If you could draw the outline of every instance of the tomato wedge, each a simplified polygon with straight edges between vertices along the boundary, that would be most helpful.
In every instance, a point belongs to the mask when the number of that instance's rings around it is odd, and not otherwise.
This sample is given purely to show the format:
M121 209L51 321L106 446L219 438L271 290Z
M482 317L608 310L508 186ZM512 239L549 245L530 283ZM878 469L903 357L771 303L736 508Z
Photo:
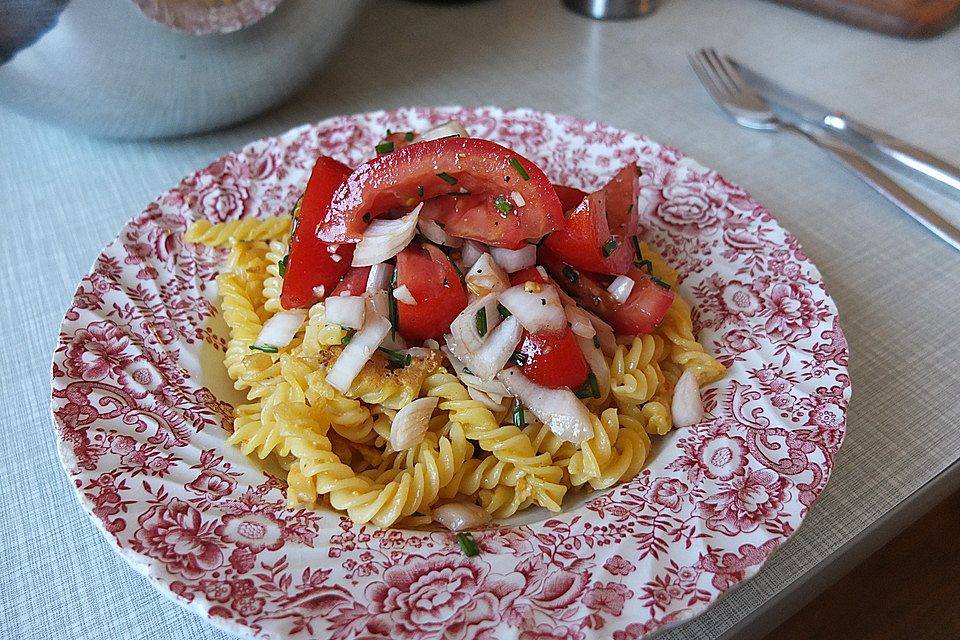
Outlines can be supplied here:
M566 212L577 207L587 195L587 193L579 189L572 187L560 185L554 185L554 188L560 201L564 212Z
M540 262L555 281L587 310L594 313L611 325L616 333L627 335L645 335L651 333L662 320L673 301L674 295L673 291L656 283L649 273L632 266L627 275L636 282L625 303L618 302L606 288L612 280L610 276L589 273L572 268L547 248L542 246L537 256Z
M336 286L333 290L330 296L338 296L345 293L352 296L359 296L365 293L368 279L371 267L367 266L363 267L351 267Z
M409 210L418 202L447 197L446 208L454 208L454 213L444 215L447 234L474 239L493 245L514 248L529 240L536 240L561 226L563 221L561 204L551 183L536 165L514 151L488 140L473 138L445 138L412 144L375 158L357 168L335 194L318 229L318 237L327 242L358 242L370 220L393 210ZM464 205L456 204L459 198L467 198Z
M625 167L603 188L586 196L574 209L565 211L565 225L546 238L544 245L567 263L575 267L593 272L617 275L626 273L632 265L634 251L628 240L637 230L636 199L638 179L635 162ZM622 230L634 230L626 235Z
M406 339L421 341L431 338L438 339L448 332L451 323L467 304L467 293L457 271L446 255L434 244L419 245L411 243L397 257L397 287L405 286L418 304L412 305L396 300L400 334Z
M536 267L527 267L519 271L513 273L509 275L509 280L512 287L527 282L536 282L542 284L547 284L548 280L544 277Z
M531 380L540 385L551 388L568 387L575 390L583 385L590 371L574 334L568 327L562 333L523 333L518 350L524 356L523 373Z
M353 245L334 245L317 239L316 235L318 226L334 193L351 172L349 167L327 156L320 156L316 161L303 196L294 211L295 226L281 292L281 306L287 310L307 306L319 299L315 292L316 288L322 286L328 294L350 266L354 249Z

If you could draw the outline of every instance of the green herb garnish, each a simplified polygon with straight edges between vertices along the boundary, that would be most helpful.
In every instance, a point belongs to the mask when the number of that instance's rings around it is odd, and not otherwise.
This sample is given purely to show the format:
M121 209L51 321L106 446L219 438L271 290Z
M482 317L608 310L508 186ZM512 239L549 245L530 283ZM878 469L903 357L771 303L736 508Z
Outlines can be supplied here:
M480 549L470 533L457 533L456 538L464 555L470 557L474 557L480 555Z
M596 334L593 338L593 343L595 348L600 349L601 347L601 343L599 338Z
M362 215L362 218L363 222L369 224L371 221L372 217L370 212L367 212Z
M285 277L285 274L287 270L289 259L289 252L285 256L278 261L278 273L281 278Z
M479 336L482 337L486 335L487 331L487 319L485 307L481 307L476 313L475 318L476 329Z
M509 361L515 364L520 367L526 366L525 365L528 357L524 354L519 352L515 352L510 356Z
M600 394L599 385L596 376L592 371L587 376L586 380L584 383L575 393L577 397L582 399L587 398L600 398Z
M412 362L412 355L391 350L384 347L378 347L378 350L385 354L389 361L393 364L402 367L408 367Z
M391 329L392 337L395 338L398 325L398 312L397 303L393 293L397 283L397 270L395 266L392 274L389 288L388 289L388 314L391 325Z
M620 243L616 239L611 237L608 241L603 244L602 249L602 253L604 257L608 257L614 253L620 246Z
M494 202L496 208L500 210L505 215L512 213L514 209L514 205L504 196L497 196Z
M564 276L572 283L576 283L579 278L579 273L574 269L568 265L564 265L562 272Z
M525 181L529 180L530 176L520 163L516 157L512 157L509 162L513 167Z
M454 177L445 172L442 172L435 175L441 179L448 184L452 185L457 183L459 181Z
M418 196L423 197L424 195L424 187L421 185L420 184L417 188L418 192Z
M648 274L653 275L653 265L651 261L646 259L639 262L634 263L637 268L646 270Z
M352 339L353 335L353 333L348 333L341 338L341 343L342 345L346 345L350 343Z
M411 131L407 131L404 135L405 141L409 142L413 140L415 134Z
M513 314L504 306L500 303L497 304L497 309L500 315L502 320L504 320Z
M472 194L468 191L464 189L459 190L461 191L452 191L447 193L448 196L467 196Z
M513 424L518 428L524 428L526 425L523 405L518 402L517 401L514 405L512 413L513 419Z
M265 345L250 345L249 348L251 350L255 350L263 352L272 354L274 353L278 353L278 348L273 346Z
M379 144L375 146L375 150L378 155L382 155L387 154L395 150L395 146L393 142L388 141Z
M651 278L656 285L668 290L672 287L666 282L654 275L651 275Z

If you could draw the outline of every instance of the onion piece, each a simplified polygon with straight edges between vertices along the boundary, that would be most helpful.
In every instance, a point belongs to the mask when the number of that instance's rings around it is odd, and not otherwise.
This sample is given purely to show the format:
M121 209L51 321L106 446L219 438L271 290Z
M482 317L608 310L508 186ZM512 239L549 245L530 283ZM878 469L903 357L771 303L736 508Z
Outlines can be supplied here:
M476 504L463 502L454 502L439 506L433 509L432 514L433 520L453 531L458 531L475 529L490 522L493 516Z
M366 285L366 291L371 292L383 290L384 291L389 288L395 266L387 263L382 262L371 266Z
M409 290L406 285L402 285L394 289L393 293L396 300L408 305L416 305L417 301Z
M552 389L538 385L531 381L516 367L510 367L498 374L498 378L520 401L529 410L560 439L579 444L593 436L593 430L590 413L573 392L566 388Z
M483 404L488 410L495 412L503 411L505 407L503 405L504 396L500 396L482 391L472 386L467 385L466 388L471 398Z
M613 357L617 348L617 343L615 335L612 329L608 324L601 320L594 318L593 325L596 331L596 336L599 340L601 344L601 349L607 357Z
M428 429L431 416L439 401L438 397L424 397L414 400L403 407L396 413L390 428L390 447L395 451L400 451L408 449L422 442L425 434Z
M513 273L536 264L536 245L528 244L520 249L514 250L496 247L491 247L490 251L494 259L505 270L509 273Z
M461 359L468 366L475 376L485 381L492 380L501 369L505 366L519 342L523 332L523 327L513 315L504 320L488 334L482 345L478 350L461 354Z
M367 302L365 310L365 321L363 325L353 336L327 374L325 381L343 393L348 391L353 381L363 367L390 332L391 328L390 321L376 313L371 302Z
M471 294L475 296L481 296L491 293L498 293L505 290L510 286L508 275L493 258L490 253L483 253L463 278Z
M461 122L457 120L451 120L429 130L414 138L413 142L419 142L451 137L470 138L469 134Z
M440 350L440 343L436 340L431 338L424 341L423 346L429 349L434 350Z
M351 296L332 296L325 301L324 306L325 318L326 322L352 328L357 328L362 326L364 321L365 299L360 296Z
M597 334L591 318L592 314L577 306L568 304L564 306L564 312L572 332L579 337L591 338Z
M256 345L280 348L285 347L290 343L306 319L308 311L299 309L278 312L266 321L261 329L255 343Z
M470 303L451 323L450 332L459 347L459 351L455 349L454 354L463 359L464 353L473 353L480 349L486 336L500 323L500 315L496 308L497 302L497 294L487 294ZM485 316L486 331L481 335L478 329L478 315L482 310Z
M467 373L467 367L460 359L455 356L450 346L444 346L440 349L447 357L454 369L459 379L469 388L474 388L484 393L502 397L512 396L500 380L493 379L488 381L481 380L478 376L471 373ZM446 338L448 343L452 342L452 336L447 335Z
M461 258L463 262L463 270L469 270L483 254L487 252L487 246L477 241L476 240L465 240L461 252Z
M628 276L619 274L607 288L612 297L622 304L626 302L635 285L635 281Z
M576 335L575 338L591 371L595 374L600 392L600 398L605 399L610 389L611 372L609 363L601 349L596 346L592 337L585 337Z
M425 217L420 217L418 224L418 228L423 235L432 242L454 248L462 247L463 239L452 236L446 233L436 221Z
M416 234L418 217L423 203L401 218L394 220L377 219L370 223L356 247L353 255L352 266L356 267L365 266L371 266L394 257L407 246Z
M500 303L509 310L530 333L549 332L559 332L566 328L566 316L562 306L555 286L547 284L535 287L541 291L527 291L524 285L518 285L503 291L500 295Z
M385 290L376 290L372 291L369 291L363 294L363 297L371 303L374 313L384 318L389 319L389 293Z
M686 368L675 385L671 407L672 420L675 427L687 427L699 423L703 420L704 410L698 382L695 373L692 369Z
M526 204L525 200L522 196L518 191L513 191L511 194L511 198L518 207L522 207Z

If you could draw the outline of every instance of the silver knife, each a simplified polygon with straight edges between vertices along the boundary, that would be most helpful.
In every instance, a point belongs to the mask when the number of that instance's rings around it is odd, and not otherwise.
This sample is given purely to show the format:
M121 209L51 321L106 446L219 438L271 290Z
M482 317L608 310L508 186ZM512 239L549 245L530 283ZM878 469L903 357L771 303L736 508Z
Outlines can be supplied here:
M917 147L858 121L842 112L833 110L814 101L794 93L732 58L728 57L748 83L766 100L772 105L779 115L799 117L808 122L842 134L851 134L883 155L942 185L946 185L950 190L937 190L952 198L960 198L960 168Z

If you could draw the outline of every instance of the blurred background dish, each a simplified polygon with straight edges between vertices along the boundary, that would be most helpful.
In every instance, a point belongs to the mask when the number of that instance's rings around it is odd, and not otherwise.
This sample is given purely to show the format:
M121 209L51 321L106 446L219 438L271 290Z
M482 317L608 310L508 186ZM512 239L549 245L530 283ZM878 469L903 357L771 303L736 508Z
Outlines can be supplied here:
M360 0L254 0L228 3L194 0L171 2L104 2L98 0L30 2L8 5L3 22L27 31L19 34L2 33L6 46L0 58L9 57L0 67L0 103L24 114L103 137L146 138L184 135L225 126L252 116L283 100L315 74L316 67L332 53L363 4ZM164 5L194 5L211 13L214 22L192 29L183 23L184 12L164 12Z

